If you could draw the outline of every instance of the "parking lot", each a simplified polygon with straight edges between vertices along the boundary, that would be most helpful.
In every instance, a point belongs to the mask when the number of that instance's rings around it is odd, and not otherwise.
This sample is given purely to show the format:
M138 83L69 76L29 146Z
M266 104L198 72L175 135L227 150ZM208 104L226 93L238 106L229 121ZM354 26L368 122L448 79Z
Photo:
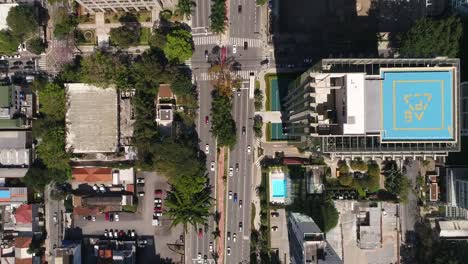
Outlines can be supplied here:
M270 216L271 236L271 245L272 251L276 253L279 260L290 260L289 253L289 244L287 224L287 220L286 213L285 209L278 209L276 210L271 210Z
M137 178L144 178L144 185L137 186L136 191L144 191L144 196L139 198L137 213L129 213L119 212L119 221L112 222L105 220L105 214L100 214L96 215L96 221L83 220L83 216L74 215L74 225L81 228L84 235L100 236L104 234L105 229L123 230L125 232L133 229L138 237L148 237L148 245L154 245L155 254L150 249L142 250L140 247L137 253L139 257L139 263L164 263L169 261L176 262L180 261L180 255L169 249L168 244L181 244L180 237L183 233L183 227L179 226L171 228L171 221L163 214L160 222L161 226L152 226L152 222L154 209L154 189L160 189L164 190L164 195L169 186L164 178L158 176L152 172L138 173Z

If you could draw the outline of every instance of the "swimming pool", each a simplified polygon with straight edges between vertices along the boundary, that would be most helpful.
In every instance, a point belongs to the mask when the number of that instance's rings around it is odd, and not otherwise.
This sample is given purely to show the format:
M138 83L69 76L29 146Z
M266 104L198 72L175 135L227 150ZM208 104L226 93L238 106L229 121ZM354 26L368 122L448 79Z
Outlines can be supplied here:
M287 197L286 188L286 179L272 179L272 197L278 198L282 198Z

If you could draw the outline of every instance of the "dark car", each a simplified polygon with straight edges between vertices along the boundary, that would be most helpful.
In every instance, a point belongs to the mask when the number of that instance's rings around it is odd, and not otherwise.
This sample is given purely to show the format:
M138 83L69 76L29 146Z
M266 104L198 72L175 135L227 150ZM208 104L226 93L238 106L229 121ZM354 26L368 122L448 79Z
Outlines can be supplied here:
M244 42L244 50L247 50L248 48L248 42Z
M238 5L238 13L241 13L242 11L242 5Z
M16 61L12 64L17 65L21 65L24 63L21 61Z
M34 61L30 60L31 61L27 61L26 64L29 65L33 65L34 63Z
M209 124L209 117L207 116L205 116L205 124Z
M245 135L246 133L246 129L244 125L242 128L242 135Z
M234 202L237 202L238 198L237 193L234 193Z

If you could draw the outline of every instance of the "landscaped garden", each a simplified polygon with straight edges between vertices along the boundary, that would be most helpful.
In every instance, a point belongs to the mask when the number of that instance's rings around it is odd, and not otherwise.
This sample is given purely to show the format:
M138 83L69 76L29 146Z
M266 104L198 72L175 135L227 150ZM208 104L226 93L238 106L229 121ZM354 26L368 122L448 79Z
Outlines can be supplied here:
M145 22L151 22L152 16L151 11L140 11L138 12L119 12L115 13L113 12L104 14L104 19L106 24L113 23L119 23L121 18L127 15L130 13L136 16L136 17L140 23Z
M95 30L91 30L78 30L77 32L78 36L77 37L78 41L78 45L85 45L83 46L92 45L96 45L97 42Z
M141 31L139 40L139 44L144 45L148 45L150 36L151 36L151 29L146 27L142 27L144 28L141 28Z

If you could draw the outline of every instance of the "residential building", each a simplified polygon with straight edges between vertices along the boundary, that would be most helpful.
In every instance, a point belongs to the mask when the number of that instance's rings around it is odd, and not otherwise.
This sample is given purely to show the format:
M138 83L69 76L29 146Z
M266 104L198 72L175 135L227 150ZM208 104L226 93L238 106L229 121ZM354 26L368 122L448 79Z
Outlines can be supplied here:
M82 262L81 249L81 242L79 241L73 241L64 240L62 243L61 247L55 249L55 260L54 262L58 264L81 264Z
M170 85L166 84L160 84L158 90L156 101L156 122L158 123L160 132L166 135L171 135L172 133L173 115L174 117L175 103L176 99L171 89Z
M38 213L40 209L39 204L23 204L19 206L5 206L2 212L3 218L3 230L11 232L17 232L22 235L27 236L32 236L36 234L41 234L41 228L44 224L40 218Z
M374 249L382 247L382 229L381 227L382 223L381 214L382 211L380 205L375 207L359 207L360 211L357 215L357 243L360 249Z
M32 136L30 131L22 130L14 131L8 130L10 131L0 131L0 178L15 178L24 177L28 169L31 164L32 158L31 156L32 154L31 150L32 146Z
M136 263L136 240L130 241L104 240L102 239L89 238L89 243L85 243L93 248L87 252L94 252L93 256L88 257L95 263L111 263L132 264Z
M464 240L468 240L468 220L453 220L449 221L439 221L438 220L437 225L439 232L439 237L442 239Z
M112 0L76 0L80 5L85 8L87 12L93 13L98 12L122 12L120 11L131 12L145 10L151 10L154 8L164 9L173 5L174 1L170 0L118 0L120 1Z
M318 263L343 263L336 253L327 244L324 234L316 224L311 217L297 213L291 213L288 218L288 224L290 247L291 259L293 264Z
M68 107L66 115L67 133L66 141L68 149L74 153L89 154L96 154L117 153L119 145L118 120L117 101L118 96L117 91L113 88L102 88L82 83L65 83L68 102L67 103Z
M462 217L464 218L468 216L468 167L447 167L445 177L446 187L445 194L446 192L447 205L449 210L446 211L448 217L456 217L454 218Z
M112 168L100 167L77 167L72 169L72 178L73 178L72 182L74 185L83 183L90 184L103 184L108 185L112 183L113 179Z
M347 158L368 158L373 159L379 157L399 158L431 157L435 159L447 157L448 153L460 151L460 130L459 121L460 105L459 100L460 96L459 59L435 58L433 59L324 59L297 78L289 85L288 94L283 104L287 113L285 117L285 130L290 137L300 138L302 142L332 157ZM319 146L312 146L312 138L320 138Z
M27 203L28 199L28 191L26 187L0 187L0 205L5 205L18 206L22 204Z

